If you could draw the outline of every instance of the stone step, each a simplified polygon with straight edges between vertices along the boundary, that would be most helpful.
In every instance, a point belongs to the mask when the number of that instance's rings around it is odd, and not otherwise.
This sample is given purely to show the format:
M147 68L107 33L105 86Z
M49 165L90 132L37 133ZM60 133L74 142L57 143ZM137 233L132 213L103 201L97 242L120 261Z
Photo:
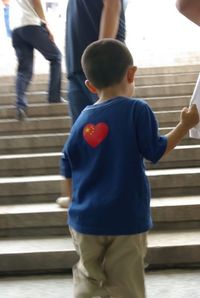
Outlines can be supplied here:
M38 153L51 152L59 152L62 150L64 143L68 135L70 134L65 132L66 133L56 133L36 134L24 135L0 136L0 154L6 154L31 153L29 152L33 153L40 152Z
M61 132L51 133L45 133L35 132L34 134L12 135L4 136L0 136L0 153L5 155L10 154L34 153L57 152L62 150L65 141L69 135L69 132L59 133ZM187 134L180 143L183 145L199 145L199 140L189 138ZM164 135L170 132L174 128L172 127L165 128L161 127L159 132Z
M0 190L1 188L0 197L0 205L3 204L27 203L50 202L55 202L56 198L61 195L61 183L62 177L59 175L45 175L41 176L17 177L0 178Z
M52 117L63 117L67 116L69 112L68 109L68 105L62 104L51 104L53 105L45 104L42 104L38 105L32 105L28 110L28 119L26 120L31 120L43 118L41 120ZM157 118L160 123L166 123L167 126L169 124L168 123L172 126L176 124L179 120L180 116L180 110L164 110L160 111L155 111L155 114ZM4 108L0 109L0 130L2 125L6 126L5 121L10 127L10 121L16 120L15 119L16 115L16 111L15 107L9 106L5 106ZM152 102L146 101L150 104Z
M198 64L189 64L187 65L178 65L170 66L142 67L138 68L136 75L139 76L148 76L153 75L151 76L158 75L166 75L173 74L178 75L176 74L184 75L192 73L196 73L200 72L200 65ZM32 82L33 84L36 83L43 81L48 81L49 75L50 74L34 74ZM15 76L1 76L1 85L8 83L14 83L15 79ZM65 80L66 76L65 72L62 75L62 79Z
M135 97L145 98L148 97L170 96L180 96L191 95L193 92L195 85L195 83L186 83L184 84L180 84L160 85L146 86L136 87L135 90Z
M67 217L67 213L66 209L61 208L55 203L22 204L4 205L0 206L0 237L26 236L47 235L65 235L68 230L66 226ZM200 228L200 196L190 196L188 197L179 197L153 198L151 201L151 207L154 224L154 229L158 230L162 229L162 230L178 228Z
M66 225L67 217L67 213L66 209L60 208L55 202L53 203L24 204L8 205L4 205L0 206L0 237L5 237L22 236L49 235L64 235L67 233L68 229Z
M187 229L192 228L200 228L200 195L194 196L165 197L155 198L151 198L151 204L152 216L154 224L154 230L165 230L170 229L173 231L174 229L183 228Z
M136 86L142 86L149 85L147 86L156 85L181 84L191 83L195 83L197 79L199 72L200 71L196 72L182 73L163 74L137 75L137 72L136 74L136 78L135 80ZM38 80L31 82L31 83L28 90L30 92L40 92L42 91L47 92L48 88L48 81L44 79L45 80ZM12 93L13 95L15 92L15 88L14 79L13 77L13 81L5 83L0 83L0 94ZM62 83L62 90L66 90L67 88L67 80L63 80Z
M178 73L167 74L163 74L143 75L137 75L137 72L135 81L136 87L141 86L145 86L160 85L179 84L195 83L196 82L198 77L199 71L198 72L186 73L182 73L176 74Z
M59 174L59 165L61 154L61 150L58 152L51 152L30 154L6 155L0 155L0 177L25 176L42 175L48 175Z
M162 158L157 164L153 164L147 161L145 162L147 167L147 169L160 169L177 168L198 167L200 167L200 158L199 160L200 152L200 145L179 145L172 151L167 155Z
M193 92L195 84L195 82L193 83L175 84L159 85L139 86L135 88L135 97L146 98L163 96L161 97L172 96L182 96L191 95ZM29 104L36 103L47 103L47 92L41 91L39 92L27 92L27 96L28 102ZM0 105L15 105L15 94L13 93L6 94L1 93L0 96ZM67 93L64 89L62 92L62 96L67 99Z
M188 195L186 196L193 195L198 195L200 192L200 168L182 168L180 169L174 169L148 170L147 175L151 184L152 190L152 196L154 197L175 196Z
M154 112L159 124L159 127L175 127L178 123L180 119L181 110L176 110L170 111L170 110L168 111L156 111Z
M35 237L1 238L0 243L0 275L11 274L15 274L24 273L22 274L45 272L61 272L72 268L73 265L78 259L71 240L68 236L39 236ZM182 266L187 267L196 266L200 264L200 256L199 252L200 246L200 231L196 229L188 229L190 230L158 231L151 231L148 236L148 240L147 263L149 264L149 268L161 267L165 268Z
M28 118L24 121L20 121L13 119L4 120L0 120L0 136L14 135L18 134L22 135L41 132L39 133L58 133L67 132L70 130L71 124L71 118L68 116L54 116L50 117L46 117Z
M154 111L158 111L160 110L164 111L181 110L183 107L188 106L189 106L191 98L190 94L189 96L175 96L163 97L145 98L145 100Z
M34 80L31 82L27 91L29 92L33 92L40 91L48 92L48 78L44 78L43 80ZM15 80L14 77L12 81L11 79L4 83L2 82L0 82L0 94L4 93L10 93L15 94ZM191 82L195 81L195 73L193 73L186 76L188 78L182 78L183 79L182 81L185 82ZM67 82L66 80L62 80L61 87L64 91L67 87ZM180 76L180 82L181 80L181 78Z
M199 255L200 247L200 229L180 230L174 230L172 231L153 231L149 234L148 241L147 263L150 264L150 268L159 268L163 267L167 268L186 267L198 267L200 264L200 253Z
M61 149L57 152L36 153L24 154L18 154L0 155L0 177L26 176L41 175L47 175L59 174L59 165L61 153ZM199 160L200 152L200 145L188 145L186 146L178 146L169 154L161 159L157 164L153 164L147 161L145 162L147 169L158 169L177 168L196 167L200 167L200 158Z
M71 269L77 258L71 239L67 236L45 236L12 238L5 238L0 240L0 275L8 273L14 273L18 274L19 272L23 273L34 272L34 273L42 271L43 272L59 271L60 272L67 269Z
M40 116L36 117L29 117L24 121L19 121L15 119L0 119L0 135L3 136L9 134L26 134L35 132L39 133L48 132L46 133L55 131L58 132L62 132L69 131L71 123L71 118L65 115L61 116L49 116L44 117ZM171 111L155 111L155 115L158 121L160 127L173 127L177 125L179 121L180 117L180 110L175 110Z
M164 97L150 98L146 98L145 100L155 112L158 112L162 110L162 113L167 113L167 115L169 111L175 111L173 110L180 111L184 106L188 106L190 102L191 96L176 96L174 97ZM29 118L40 117L62 116L66 116L69 115L69 109L68 104L63 103L55 104L42 103L38 104L31 104L28 109L28 113L27 113ZM8 106L3 106L0 110L0 119L15 119L16 117L16 109L14 105L6 105Z
M60 197L61 189L60 184L63 179L60 175L44 175L40 176L14 177L0 178L0 186L1 190L0 195L0 204L31 203L56 201L55 200L59 195ZM200 192L200 168L195 168L168 169L154 170L148 170L147 175L151 184L152 192L152 197L178 196L185 195L198 195Z
M150 67L144 67L138 68L137 73L137 75L143 76L150 75L158 75L163 74L161 75L168 74L186 74L196 72L200 72L200 64L192 64L188 65L178 65L168 66Z
M36 117L43 117L60 116L64 116L68 115L68 105L64 103L55 103L51 104L45 103L43 104L33 104L29 106L28 111L27 113L29 118ZM3 106L0 110L0 119L15 119L16 115L16 110L15 106L7 105L8 106Z

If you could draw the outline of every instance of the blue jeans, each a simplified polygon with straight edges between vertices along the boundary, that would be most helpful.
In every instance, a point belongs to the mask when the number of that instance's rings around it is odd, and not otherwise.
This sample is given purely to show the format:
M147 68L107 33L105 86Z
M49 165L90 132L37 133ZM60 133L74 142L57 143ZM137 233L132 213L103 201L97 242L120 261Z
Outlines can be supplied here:
M70 76L69 81L68 88L68 97L70 109L70 111L72 119L72 123L74 123L80 114L83 109L88 105L92 105L96 102L98 98L96 94L91 93L85 85L86 76L82 73L80 73L80 74L75 74Z
M59 50L54 43L50 40L48 32L44 26L28 25L30 26L25 26L15 29L12 33L12 42L15 49L16 54L18 61L18 65L16 83L16 93L17 97L16 102L16 108L27 108L27 101L25 95L25 93L31 80L33 72L33 52L36 48L50 63L50 75L48 93L48 102L56 102L60 101L61 77L61 54Z

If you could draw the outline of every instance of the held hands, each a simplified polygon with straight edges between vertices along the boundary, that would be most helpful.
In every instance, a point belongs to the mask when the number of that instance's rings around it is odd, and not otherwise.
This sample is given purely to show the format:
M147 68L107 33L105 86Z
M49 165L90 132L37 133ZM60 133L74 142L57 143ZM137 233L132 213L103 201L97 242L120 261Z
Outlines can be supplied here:
M199 123L199 115L198 110L196 104L193 104L189 107L184 107L181 112L180 119L180 123L188 130L195 126Z

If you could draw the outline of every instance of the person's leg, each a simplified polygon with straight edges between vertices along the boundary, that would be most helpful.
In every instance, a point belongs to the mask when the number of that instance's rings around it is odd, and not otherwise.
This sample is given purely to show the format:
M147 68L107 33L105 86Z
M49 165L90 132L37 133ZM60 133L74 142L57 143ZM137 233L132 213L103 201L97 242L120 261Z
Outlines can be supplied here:
M73 268L74 293L74 298L109 297L105 287L103 286L105 281L106 281L106 277L104 273L102 265L106 248L105 247L105 237L88 235L84 235L77 232L71 229L70 230L73 239L74 245L79 256L79 261Z
M26 38L26 42L28 42L31 46L39 51L50 63L50 77L49 81L48 100L51 103L56 102L60 102L61 79L61 53L55 44L55 43L50 40L49 35L47 31L44 26L26 26L23 30L29 32L29 34Z
M23 35L22 33L23 29L21 28L17 28L19 29L14 30L12 34L12 40L13 46L15 49L16 54L18 62L17 76L16 79L16 106L18 111L20 109L25 110L27 106L27 101L25 95L25 93L32 77L33 67L33 47L26 42L22 37Z
M96 102L98 98L97 95L90 92L85 85L85 81L86 79L84 74L77 74L70 77L68 83L68 97L70 109L70 111L72 119L72 123L74 123L84 108L88 105L90 105Z
M137 298L145 298L144 272L144 259L146 252L146 234L136 234L138 235L122 236L115 237L113 241L110 245L106 252L105 256L104 267L107 278L108 286L110 293L111 297L120 298L128 298L132 297Z

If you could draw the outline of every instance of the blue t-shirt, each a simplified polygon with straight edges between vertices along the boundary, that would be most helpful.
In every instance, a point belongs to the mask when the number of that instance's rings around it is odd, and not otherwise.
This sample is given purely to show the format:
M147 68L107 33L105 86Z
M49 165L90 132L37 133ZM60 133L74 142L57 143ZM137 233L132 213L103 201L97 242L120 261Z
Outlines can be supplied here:
M68 2L66 22L66 53L67 71L68 77L74 74L82 72L81 61L81 57L86 47L91 43L98 40L101 15L103 7L103 0L69 0ZM122 1L122 8L120 18L118 33L116 38L124 43L125 40L125 19L123 5L123 0Z
M151 109L144 101L136 99L131 99L124 97L119 97L108 100L104 103L88 106L84 109L72 128L71 134L64 146L61 162L61 174L67 178L72 178L73 187L72 201L69 210L68 223L72 228L81 233L96 235L125 235L141 233L150 229L152 225L150 210L150 189L148 179L145 174L145 169L143 161L144 158L155 163L161 158L166 148L167 142L166 137L159 136L158 131L157 122Z

